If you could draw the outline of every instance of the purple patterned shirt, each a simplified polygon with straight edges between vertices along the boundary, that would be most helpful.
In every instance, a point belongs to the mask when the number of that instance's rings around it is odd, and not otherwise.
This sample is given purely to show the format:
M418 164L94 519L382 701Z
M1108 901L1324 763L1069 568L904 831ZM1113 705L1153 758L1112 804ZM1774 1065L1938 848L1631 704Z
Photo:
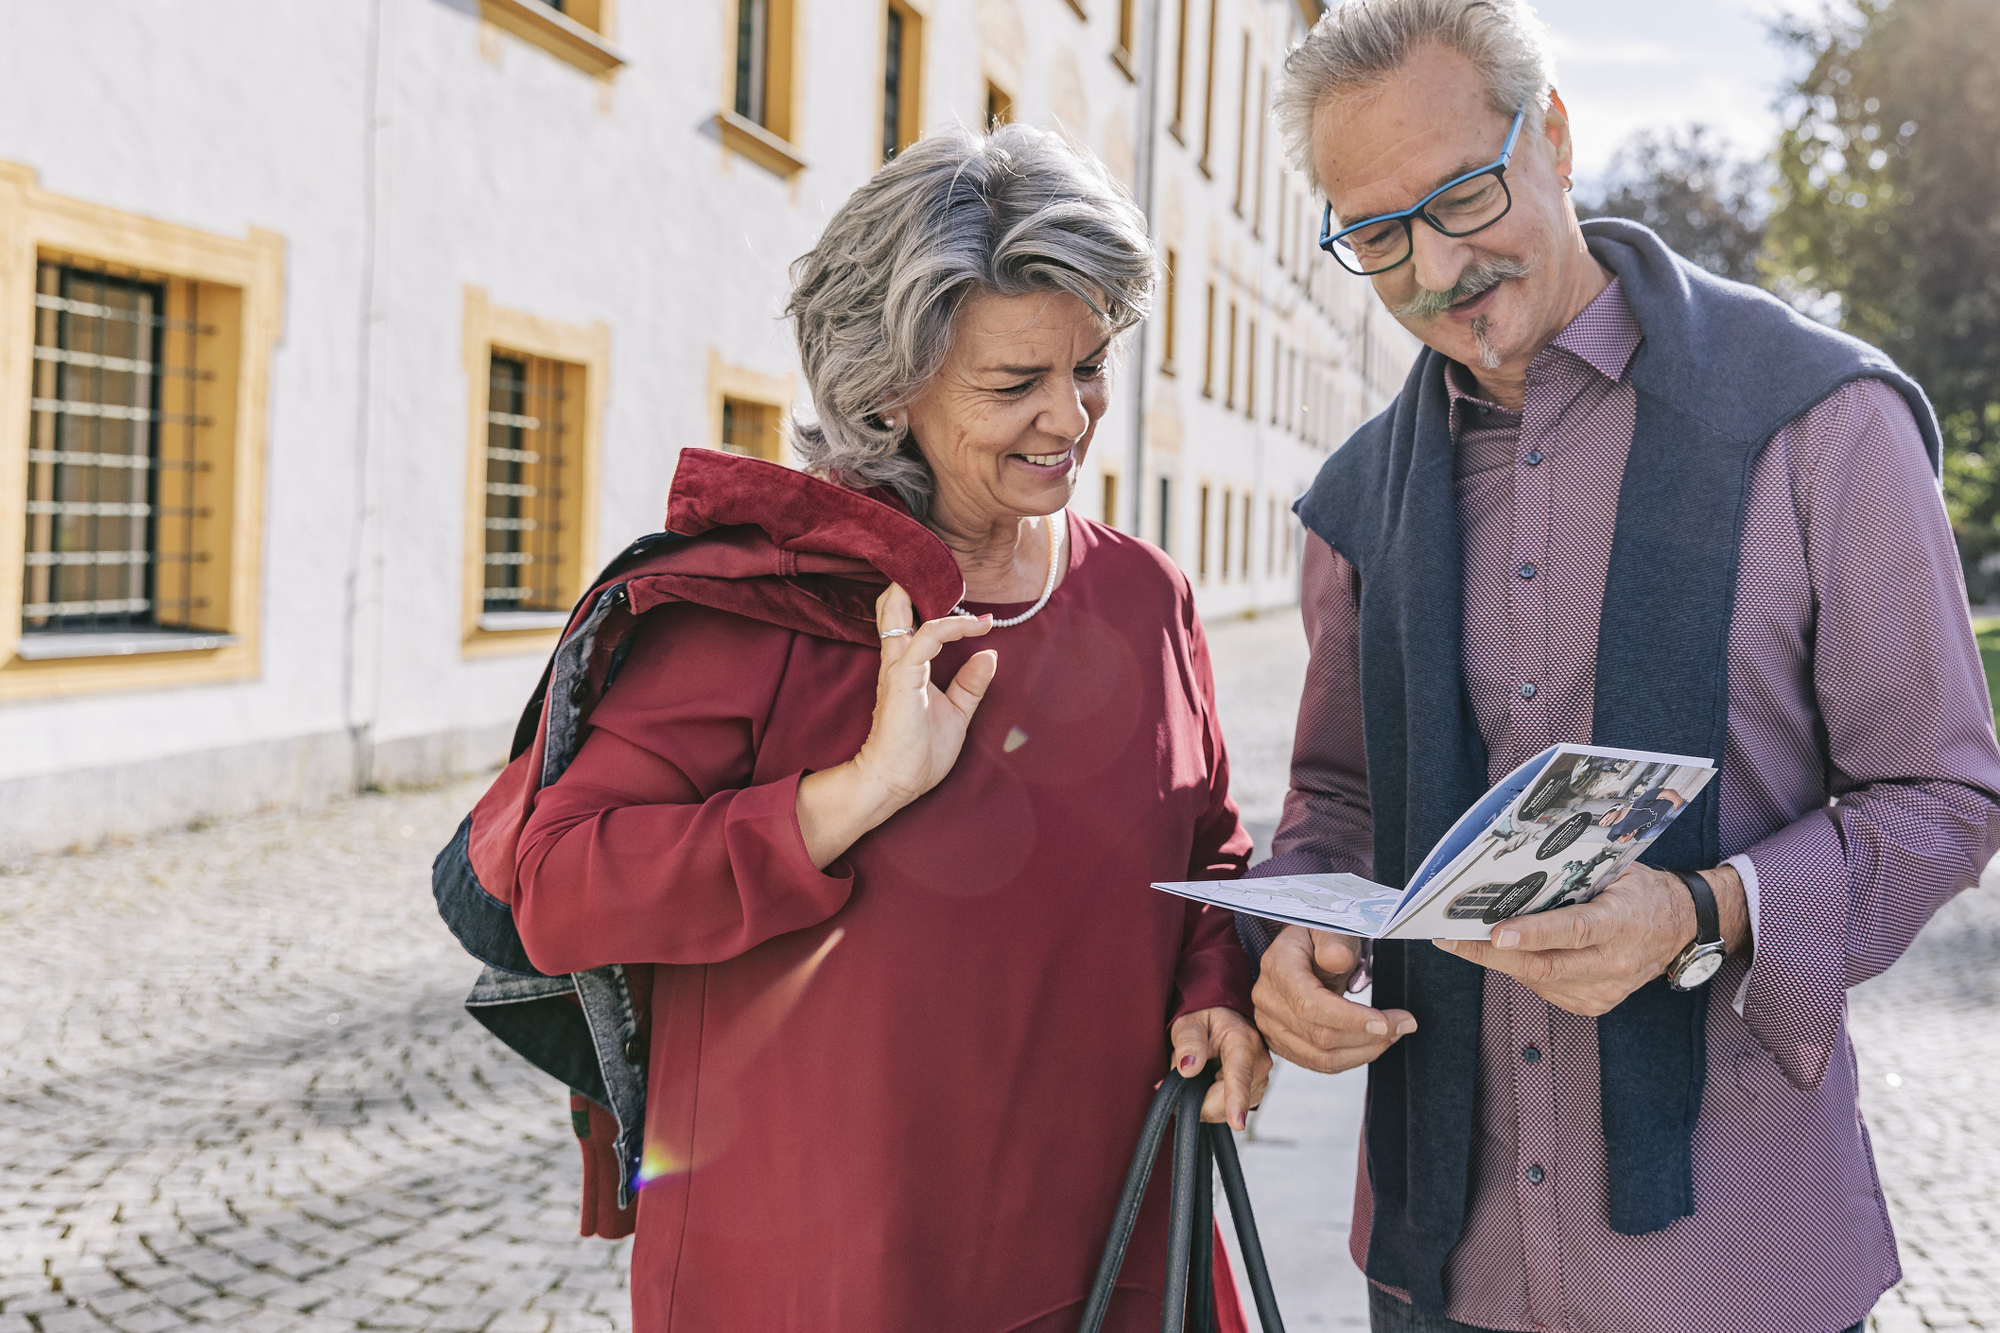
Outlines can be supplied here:
M1730 708L1719 790L1722 844L1749 888L1755 959L1731 958L1710 986L1705 1097L1694 1140L1695 1213L1647 1236L1609 1229L1595 1022L1555 1008L1503 973L1486 975L1474 1170L1466 1227L1446 1269L1450 1317L1481 1328L1598 1333L1657 1327L1683 1333L1832 1333L1856 1323L1901 1273L1858 1104L1844 990L1891 965L1940 905L1976 880L2000 837L2000 757L1951 535L1912 415L1895 390L1870 379L1839 389L1777 434L1753 468L1729 647ZM1494 780L1551 744L1591 740L1597 638L1623 467L1631 444L1637 396L1623 376L1642 335L1616 280L1531 365L1521 414L1482 401L1463 366L1449 367L1464 578L1463 668ZM1373 856L1359 698L1357 573L1316 536L1307 543L1303 601L1312 657L1297 733L1291 790L1270 859L1251 874L1368 871ZM1364 1262L1372 1208L1363 1157L1350 1242L1356 1263Z

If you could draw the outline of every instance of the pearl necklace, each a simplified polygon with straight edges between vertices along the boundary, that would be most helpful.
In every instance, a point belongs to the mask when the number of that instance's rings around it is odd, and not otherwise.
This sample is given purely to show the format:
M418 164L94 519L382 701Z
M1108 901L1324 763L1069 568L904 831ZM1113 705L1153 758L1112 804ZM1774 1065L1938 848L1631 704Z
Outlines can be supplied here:
M992 628L1007 628L1017 626L1034 617L1050 600L1056 585L1060 567L1059 558L1066 535L1067 519L1065 508L1049 516L1050 563L1045 586L1039 599L1025 612L1013 617L993 620ZM955 614L969 614L961 604L953 609Z

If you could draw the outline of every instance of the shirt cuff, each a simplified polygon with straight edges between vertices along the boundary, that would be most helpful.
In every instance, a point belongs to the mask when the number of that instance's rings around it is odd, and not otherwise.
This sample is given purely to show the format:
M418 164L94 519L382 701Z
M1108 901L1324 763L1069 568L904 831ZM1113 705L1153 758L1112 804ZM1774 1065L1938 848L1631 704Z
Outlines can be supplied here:
M1749 928L1749 945L1753 948L1758 935L1759 887L1755 866L1747 855L1739 854L1726 860L1724 864L1736 870L1744 887ZM1749 972L1747 969L1732 1002L1736 1014L1742 1018L1750 982ZM1753 952L1751 966L1756 965Z

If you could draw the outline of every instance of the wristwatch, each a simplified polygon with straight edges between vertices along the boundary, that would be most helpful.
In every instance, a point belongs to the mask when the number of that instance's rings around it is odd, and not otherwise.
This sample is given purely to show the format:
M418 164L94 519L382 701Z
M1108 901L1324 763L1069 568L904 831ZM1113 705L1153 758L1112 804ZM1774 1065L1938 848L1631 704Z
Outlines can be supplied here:
M1697 936L1668 964L1665 974L1669 985L1677 991L1690 991L1708 982L1719 969L1727 953L1720 934L1718 908L1711 888L1704 876L1696 872L1676 871L1692 896L1697 918Z

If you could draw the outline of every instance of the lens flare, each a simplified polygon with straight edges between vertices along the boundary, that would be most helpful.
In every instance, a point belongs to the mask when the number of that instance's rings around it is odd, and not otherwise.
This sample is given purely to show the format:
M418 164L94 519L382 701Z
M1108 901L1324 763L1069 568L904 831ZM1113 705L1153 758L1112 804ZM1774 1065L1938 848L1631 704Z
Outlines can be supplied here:
M649 1142L643 1149L639 1168L634 1177L637 1188L642 1189L679 1171L686 1169L687 1164L677 1162L663 1149Z
M775 978L766 989L739 1012L713 1041L702 1042L709 1054L700 1073L704 1089L700 1132L695 1150L685 1157L670 1151L660 1127L650 1122L634 1183L641 1189L690 1173L705 1161L713 1161L734 1136L731 1098L755 1055L775 1034L803 998L814 975L844 936L845 928L835 928L812 952Z
M742 1009L726 1030L721 1046L732 1062L745 1061L765 1044L799 1002L812 978L828 956L844 937L844 928L835 928L813 952L774 981L764 993Z

